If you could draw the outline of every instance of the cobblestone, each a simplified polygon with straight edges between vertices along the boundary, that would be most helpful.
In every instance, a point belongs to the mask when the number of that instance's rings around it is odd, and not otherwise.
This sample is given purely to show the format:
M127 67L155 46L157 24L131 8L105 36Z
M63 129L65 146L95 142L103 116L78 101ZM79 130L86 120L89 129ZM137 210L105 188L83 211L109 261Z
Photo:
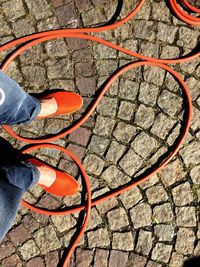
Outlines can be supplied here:
M126 209L128 209L132 207L139 202L142 198L142 194L141 194L139 189L136 187L132 189L124 192L119 196L121 197L119 197Z
M122 267L125 267L128 259L128 257L127 253L120 251L113 251L115 250L111 251L111 253L108 267L113 267L118 265Z
M189 48L195 48L197 44L197 42L198 32L196 31L192 31L192 30L185 27L180 27L179 32L179 41L177 43L178 45L183 46Z
M135 82L131 81L132 80L121 79L120 81L120 85L119 96L124 99L127 100L133 100L131 101L135 100L139 89L139 85Z
M108 186L112 188L116 188L120 186L121 185L123 185L130 181L130 178L127 176L122 172L114 165L112 165L104 171L102 175L102 178L107 182Z
M190 185L187 181L186 183L180 185L172 189L172 193L174 202L177 206L183 206L192 202L194 198L191 190Z
M126 232L122 233L114 233L113 235L112 248L115 249L123 250L128 251L132 251L134 246L133 245L133 236L131 232Z
M183 255L192 254L194 249L194 245L195 237L193 230L185 228L179 228L177 235L176 245L175 248L177 252L183 254Z
M168 200L168 196L166 192L162 186L160 185L155 185L157 186L153 186L147 189L146 192L147 198L149 203L152 204L157 204L161 202L167 201Z
M169 203L166 203L161 205L155 206L155 208L153 210L153 217L155 222L160 223L170 222L173 218L173 215L171 207Z
M127 124L123 122L119 122L117 125L116 129L114 130L113 135L117 140L125 143L129 142L133 136L134 136L136 131L135 127L129 124Z
M176 159L170 163L158 174L161 178L165 186L169 186L179 181L184 178L186 174L185 173L183 167L181 163L178 159Z
M57 249L61 247L61 245L59 241L55 231L51 225L50 225L43 228L38 230L38 231L34 233L34 236L33 236L36 242L36 243L40 249L42 253L42 254L46 254L46 253Z
M15 266L19 267L22 267L22 263L20 259L17 255L13 255L7 258L2 261L2 265L5 267L17 267Z
M108 136L108 138L111 134L114 128L115 122L116 121L109 118L101 116L98 116L96 122L94 130L94 133L101 136Z
M108 222L110 226L111 230L119 230L124 227L128 226L129 224L128 218L124 209L122 208L118 208L113 210L107 213Z
M138 109L135 116L135 123L141 127L145 129L148 129L154 122L155 114L152 108L144 106L145 105L141 104Z
M192 180L194 183L195 184L200 184L200 175L199 177L200 170L200 166L198 166L194 167L190 172L190 175L192 179Z
M108 251L101 249L97 249L95 254L94 261L94 267L102 266L103 267L107 267L107 265L109 253Z
M139 99L139 100L145 104L152 106L154 106L156 103L159 92L159 87L153 84L147 83L148 82L143 82L140 84Z
M171 242L174 236L174 227L170 225L160 224L162 225L156 225L154 228L155 235L157 236L158 240L162 242L162 241L166 241Z
M154 68L156 67L153 68L149 66L145 66L144 69L144 80L147 82L152 83L158 86L161 86L163 84L165 76L165 70L157 68L158 67Z
M158 144L156 140L144 132L140 132L142 133L139 133L131 144L135 152L143 158L148 158L153 151L157 148L158 148Z
M157 243L155 247L152 252L152 259L155 260L161 261L165 263L169 263L168 262L170 258L172 247L171 245L161 244L163 243Z
M79 267L83 266L84 267L89 267L90 264L92 260L93 254L93 252L89 250L84 250L84 251L80 249L78 249L76 253L76 266Z
M27 237L30 237L29 233L26 229L21 223L20 225L19 225L9 233L9 235L12 241L15 245L18 245L24 242L25 240L26 242Z
M130 149L122 159L119 164L122 169L130 176L134 175L135 172L140 168L143 163L142 159L131 149Z
M51 218L54 225L55 225L59 232L61 232L61 233L76 225L76 220L71 216L52 216Z
M87 233L88 241L89 248L99 247L100 248L106 248L110 245L110 241L109 234L106 228L101 228L92 232Z
M102 171L104 166L104 161L100 158L97 156L93 154L88 154L90 155L87 155L84 161L84 164L86 171L90 172L90 173L98 175L101 174Z
M137 255L138 254L131 253L129 257L128 262L126 267L138 266L139 267L144 267L147 261L147 259L145 257Z
M158 103L159 107L163 110L163 112L169 115L169 116L173 116L177 114L181 111L182 101L182 99L174 94L169 92L170 91L164 90L163 90L158 99Z
M40 254L40 252L36 244L33 239L32 239L28 241L23 244L19 249L20 253L21 253L24 260L28 260Z
M133 207L130 211L131 220L132 220L134 228L138 228L146 226L150 226L152 222L152 211L149 205L145 203L144 203L136 205L134 208Z
M88 148L91 151L100 155L103 155L107 148L109 144L109 139L105 139L104 137L98 136L93 135L89 145Z
M196 219L195 208L193 207L178 207L180 208L176 208L176 214L177 220L176 218L177 224L178 226L183 227L196 227Z
M155 32L151 30L153 29L152 28L156 27L155 26L153 22L152 21L148 21L140 20L141 21L136 21L135 25L134 26L134 34L136 38L144 39L146 40L153 41L155 38Z
M22 18L16 21L12 24L13 31L15 32L15 36L18 37L19 37L31 34L35 32L36 31L34 25L34 20L28 17L24 18Z
M51 11L50 6L46 0L41 0L31 1L25 0L27 5L29 9L33 15L37 20L44 19L54 14Z
M136 246L136 250L139 254L140 253L144 255L148 255L152 247L152 233L148 231L140 230L138 238L138 241Z
M154 123L151 129L151 132L156 135L162 139L163 139L168 135L170 131L173 127L175 125L175 121L174 121L167 116L162 113L160 113L156 118Z
M14 245L9 240L5 239L2 243L1 241L0 248L0 260L1 260L11 255L15 250Z
M179 27L171 26L170 26L164 23L160 22L158 24L158 31L157 36L159 40L164 42L167 43L172 44L174 42L178 28Z
M121 101L120 104L119 110L117 116L122 119L129 121L133 116L135 109L135 104L131 103L127 101Z

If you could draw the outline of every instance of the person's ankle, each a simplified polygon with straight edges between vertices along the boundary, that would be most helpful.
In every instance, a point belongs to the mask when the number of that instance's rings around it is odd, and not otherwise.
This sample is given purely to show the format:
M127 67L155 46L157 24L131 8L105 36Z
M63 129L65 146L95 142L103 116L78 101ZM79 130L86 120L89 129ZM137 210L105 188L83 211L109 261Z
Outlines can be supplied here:
M56 179L56 173L53 169L49 168L46 166L37 166L38 171L39 169L40 176L38 182L38 184L43 185L47 187L49 187L53 184Z
M41 102L41 109L39 114L38 115L39 117L40 115L40 117L49 115L53 114L57 111L58 105L57 107L57 103L55 99L56 98L51 98L47 99L43 99L39 102Z

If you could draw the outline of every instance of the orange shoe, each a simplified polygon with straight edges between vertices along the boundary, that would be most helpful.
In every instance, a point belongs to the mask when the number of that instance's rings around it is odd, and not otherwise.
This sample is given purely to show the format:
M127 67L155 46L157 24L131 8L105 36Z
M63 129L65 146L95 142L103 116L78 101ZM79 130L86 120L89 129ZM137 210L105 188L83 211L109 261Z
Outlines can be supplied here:
M38 119L43 118L45 118L57 115L66 115L76 111L77 110L78 110L82 107L83 103L83 100L81 96L75 93L71 92L63 91L61 91L57 92L51 93L42 99L55 98L58 108L56 112L55 113L44 116L37 116Z
M47 187L43 185L38 183L38 185L42 187L46 192L59 196L66 196L76 194L79 189L79 185L78 183L73 177L66 173L48 165L37 159L31 158L32 159L28 159L28 161L37 166L47 166L48 168L52 168L56 173L56 178L53 184L49 187Z

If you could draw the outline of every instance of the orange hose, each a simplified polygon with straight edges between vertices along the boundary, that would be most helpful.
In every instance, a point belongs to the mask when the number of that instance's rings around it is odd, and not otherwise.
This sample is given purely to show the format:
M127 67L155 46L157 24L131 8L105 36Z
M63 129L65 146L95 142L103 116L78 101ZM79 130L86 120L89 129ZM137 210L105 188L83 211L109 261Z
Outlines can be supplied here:
M130 69L146 65L151 66L155 66L160 67L171 73L174 77L180 84L186 97L187 101L187 115L185 123L184 128L181 133L180 137L173 150L163 161L163 162L147 175L143 176L140 180L134 181L130 184L120 189L118 189L113 192L94 200L90 203L91 199L91 193L89 189L89 184L87 176L82 165L77 159L70 151L66 151L65 149L53 144L40 144L29 148L23 151L23 153L27 153L33 149L42 148L47 146L53 148L57 148L66 153L72 157L79 167L82 173L87 187L88 199L87 205L86 204L77 206L76 208L70 208L66 210L62 211L49 211L41 208L35 207L23 200L22 202L24 206L36 212L47 215L65 215L77 212L82 210L87 207L87 211L86 218L83 226L77 238L71 247L64 264L63 267L67 267L67 264L71 254L78 243L83 234L83 233L86 228L89 217L89 211L90 205L94 206L104 201L116 196L125 191L131 189L145 181L162 169L174 156L177 153L185 138L190 126L192 113L192 104L191 99L188 88L184 82L178 74L174 70L167 66L161 63L147 62L148 61L140 62L136 62L131 64L124 67L115 74L110 80L107 84L104 89L105 92L119 76ZM104 95L102 93L99 99Z
M17 50L9 57L7 59L2 66L2 71L6 71L9 65L12 61L14 59L19 55L29 48L35 45L43 42L49 40L66 37L75 38L80 38L89 40L97 42L132 56L139 58L143 60L147 60L158 64L163 63L173 64L181 62L185 62L189 60L194 59L200 56L200 52L190 56L184 58L178 59L157 59L141 55L112 43L98 37L86 34L82 34L63 32L64 33L59 33L38 38L22 46ZM52 136L53 137L35 139L23 137L15 133L9 126L5 125L2 126L11 136L15 138L24 142L33 143L50 142L63 137L69 134L75 130L83 124L89 117L95 109L101 99L101 98L107 89L106 85L100 95L96 99L94 103L87 112L79 121L72 126L67 129L61 131L62 132Z
M170 2L172 9L177 16L179 18L183 21L188 24L199 26L200 26L200 18L195 17L188 14L181 9L177 3L177 0L170 0ZM188 8L192 10L193 9L195 8L191 6L188 2L189 1L186 1L182 0L182 1ZM198 13L200 12L198 11L197 11Z
M200 8L197 8L191 5L188 1L189 0L182 0L182 1L187 8L192 11L198 13L200 13Z
M57 149L61 151L71 157L78 166L84 179L86 187L87 193L87 200L84 209L86 209L86 216L85 216L83 224L75 240L71 246L70 247L66 258L64 262L63 267L67 267L68 262L73 252L79 241L82 237L86 229L90 217L91 209L91 192L89 180L84 168L78 159L73 153L66 149L57 145L53 144L39 144L41 145L36 145L23 150L22 153L25 154L37 149L44 148L48 147L49 148ZM36 211L36 208L32 206L23 200L22 201L22 205L23 203L25 207L32 209L30 210ZM61 215L70 214L68 213L63 212L59 214L57 212L56 215ZM52 211L49 215L53 215ZM44 211L43 214L47 214Z
M193 55L176 59L158 59L145 56L139 54L97 37L85 33L94 32L99 32L113 29L127 22L135 15L145 2L145 0L141 0L134 10L127 16L121 20L111 25L96 28L76 29L68 29L47 31L20 38L10 42L0 47L0 52L10 49L19 44L21 45L12 55L7 58L2 67L3 72L7 69L12 60L29 48L40 43L57 38L69 37L70 38L80 38L85 39L99 43L145 61L135 62L125 66L115 73L105 86L99 95L95 100L93 105L81 119L75 125L64 131L50 138L30 139L18 135L7 126L5 124L3 127L12 137L25 142L38 144L22 151L23 153L27 153L33 150L46 147L58 149L67 154L74 160L79 167L83 176L86 185L88 198L86 203L75 208L69 208L68 210L58 211L51 211L33 206L23 200L22 202L24 206L38 213L49 215L65 215L86 209L87 211L83 225L75 241L70 248L68 255L64 262L63 267L66 267L70 257L83 234L87 226L89 218L91 207L111 198L116 196L125 191L133 188L149 178L150 176L155 174L163 168L173 157L177 153L185 138L190 126L192 113L192 103L188 88L178 73L163 63L172 64L183 62L194 59L200 56L200 51ZM105 93L116 79L125 72L131 69L145 65L159 67L171 73L181 86L186 99L187 111L184 127L173 150L163 161L163 162L148 174L142 176L140 180L134 181L120 189L116 189L115 191L91 201L91 192L88 178L84 169L77 157L64 148L53 144L40 144L43 142L49 142L65 136L75 130L87 120L98 104ZM177 0L170 0L171 7L177 16L188 23L195 25L200 25L197 18L190 16L181 10L176 1ZM188 7L185 0L183 3Z

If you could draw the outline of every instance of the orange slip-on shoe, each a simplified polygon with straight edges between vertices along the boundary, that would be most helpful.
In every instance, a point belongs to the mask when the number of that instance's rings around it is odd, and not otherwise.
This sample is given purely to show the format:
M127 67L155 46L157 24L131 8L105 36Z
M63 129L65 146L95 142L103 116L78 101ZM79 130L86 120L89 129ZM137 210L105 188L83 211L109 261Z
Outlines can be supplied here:
M78 183L73 177L66 173L48 165L37 159L32 158L27 161L39 167L41 166L45 166L49 168L52 168L56 173L56 178L53 184L49 187L47 187L43 185L38 183L38 185L42 187L46 192L59 196L63 196L74 195L79 189L79 185Z
M71 92L63 91L59 91L57 92L49 93L48 95L41 99L55 98L58 107L56 112L55 113L44 116L37 116L38 119L47 118L52 116L61 115L66 115L76 111L77 110L78 110L82 107L83 103L83 101L82 97L78 94Z

